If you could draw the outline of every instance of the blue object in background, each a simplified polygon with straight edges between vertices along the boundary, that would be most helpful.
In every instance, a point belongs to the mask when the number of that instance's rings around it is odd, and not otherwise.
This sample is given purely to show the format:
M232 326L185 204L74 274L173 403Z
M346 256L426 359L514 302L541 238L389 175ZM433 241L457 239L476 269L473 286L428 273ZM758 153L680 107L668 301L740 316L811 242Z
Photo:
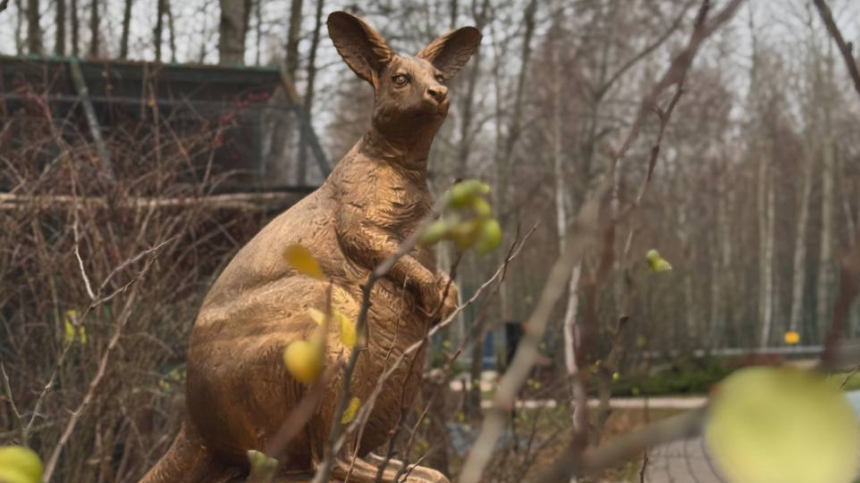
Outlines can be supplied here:
M482 368L485 370L496 369L495 339L495 335L494 331L488 331L484 341L484 347L482 361Z

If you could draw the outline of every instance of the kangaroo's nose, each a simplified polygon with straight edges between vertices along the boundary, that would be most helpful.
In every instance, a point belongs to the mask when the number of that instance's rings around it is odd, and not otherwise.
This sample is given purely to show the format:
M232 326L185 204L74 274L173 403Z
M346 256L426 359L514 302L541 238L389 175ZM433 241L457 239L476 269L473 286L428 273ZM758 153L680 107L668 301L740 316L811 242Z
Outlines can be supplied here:
M446 100L447 96L447 87L440 85L434 86L428 88L427 92L430 97L434 99L437 103L441 104Z

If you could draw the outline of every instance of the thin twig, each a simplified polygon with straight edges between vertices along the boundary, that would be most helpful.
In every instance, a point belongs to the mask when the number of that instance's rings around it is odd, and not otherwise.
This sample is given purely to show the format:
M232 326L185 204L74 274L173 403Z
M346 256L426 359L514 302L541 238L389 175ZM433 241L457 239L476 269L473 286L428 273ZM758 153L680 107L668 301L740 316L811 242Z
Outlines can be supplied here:
M84 282L87 293L93 303L96 300L96 296L94 292L90 281L87 275L82 258L80 254L80 236L78 226L79 222L77 214L77 208L74 211L74 217L73 228L75 245L74 250L75 255L78 262L80 272Z
M9 403L19 432L19 436L21 440L21 445L26 446L28 445L28 434L27 427L24 426L23 422L23 418L17 407L12 393L10 381L4 364L0 362L0 375L2 375L2 379L4 394Z
M643 454L643 458L639 473L639 477L640 483L645 483L645 477L649 461L649 456L647 447Z
M860 371L860 365L857 365L844 377L840 385L840 389L843 389L851 378Z

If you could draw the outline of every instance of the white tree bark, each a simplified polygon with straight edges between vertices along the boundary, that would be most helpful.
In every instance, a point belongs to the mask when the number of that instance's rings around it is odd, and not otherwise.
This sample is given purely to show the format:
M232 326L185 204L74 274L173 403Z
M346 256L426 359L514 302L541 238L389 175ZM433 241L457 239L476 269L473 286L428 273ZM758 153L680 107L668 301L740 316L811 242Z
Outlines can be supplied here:
M555 178L555 195L557 231L560 251L565 247L567 227L567 192L563 166L564 160L563 137L563 130L564 122L562 108L562 103L565 99L562 95L563 81L560 74L558 49L556 45L553 51L553 124L552 128L553 156L553 170ZM579 300L578 287L581 274L581 263L577 263L573 268L569 282L567 302L562 326L565 362L568 379L572 383L578 371L576 360L577 356L578 330L577 321ZM578 408L574 408L571 414L572 420L575 430L582 429L576 427L579 419L576 414ZM571 482L577 481L574 477ZM557 44L559 39L555 39Z
M821 231L819 265L817 291L816 318L822 338L829 323L831 279L832 273L831 267L833 255L833 236L834 192L834 169L835 161L833 140L828 128L825 140L822 168Z
M698 342L697 331L697 320L698 316L695 301L695 296L693 288L693 279L691 267L691 257L692 251L691 242L690 225L688 222L688 198L686 195L687 190L684 186L680 195L680 200L678 214L678 235L684 257L683 282L683 293L685 308L685 327L684 342L692 345L688 348L694 349ZM686 179L687 174L680 175Z
M759 309L761 329L759 344L762 348L769 344L773 318L773 290L774 222L774 195L770 156L764 156L760 161L759 168L758 189L760 241L760 286Z
M817 151L814 146L809 146L809 153L804 157L801 176L803 177L803 186L799 211L795 243L793 266L792 297L789 330L798 332L803 315L803 301L806 276L806 258L807 252L806 237L809 214L809 208L814 178L812 168L815 155Z

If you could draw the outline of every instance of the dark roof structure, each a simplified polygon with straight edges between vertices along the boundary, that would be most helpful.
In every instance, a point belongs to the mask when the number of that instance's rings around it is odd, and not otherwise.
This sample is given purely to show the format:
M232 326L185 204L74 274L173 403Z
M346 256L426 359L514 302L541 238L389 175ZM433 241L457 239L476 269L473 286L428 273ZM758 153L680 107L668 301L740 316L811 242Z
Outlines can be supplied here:
M239 182L249 191L268 175L264 139L272 118L281 115L292 116L304 133L317 169L326 177L330 169L318 139L301 108L298 96L291 80L278 68L229 67L205 65L186 65L108 60L85 60L67 57L0 56L0 119L24 107L26 97L35 93L43 95L52 108L63 114L83 117L106 170L111 170L110 153L103 139L116 121L133 122L145 119L154 108L179 124L194 119L214 120L226 125L223 141L215 155L214 162L224 168L243 172Z

